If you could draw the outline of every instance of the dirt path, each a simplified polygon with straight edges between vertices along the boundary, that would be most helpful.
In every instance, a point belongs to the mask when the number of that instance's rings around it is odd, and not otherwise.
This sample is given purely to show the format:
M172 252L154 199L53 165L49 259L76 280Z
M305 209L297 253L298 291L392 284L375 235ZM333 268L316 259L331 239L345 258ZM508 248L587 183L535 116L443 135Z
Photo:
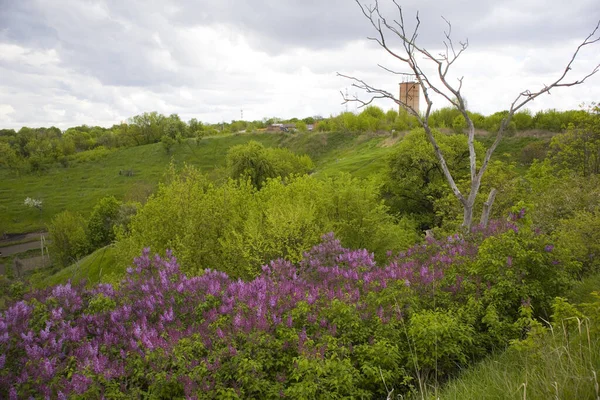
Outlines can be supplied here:
M28 250L39 249L41 245L39 240L15 245L4 247L0 247L0 251L2 254L0 257L6 257L10 256L14 254L22 253L28 251Z
M33 233L15 234L11 234L0 238L0 248L9 246L16 242L27 242L37 240L39 241L41 234L47 235L47 232L31 232Z
M40 242L40 238L43 233L38 232L36 233L14 235L7 239L0 240L0 275L6 275L6 266L5 258L31 250L40 249L41 244ZM21 260L23 264L23 272L34 269L42 265L43 261L42 256L34 257ZM27 242L15 244L9 244L18 241L26 241L31 240Z

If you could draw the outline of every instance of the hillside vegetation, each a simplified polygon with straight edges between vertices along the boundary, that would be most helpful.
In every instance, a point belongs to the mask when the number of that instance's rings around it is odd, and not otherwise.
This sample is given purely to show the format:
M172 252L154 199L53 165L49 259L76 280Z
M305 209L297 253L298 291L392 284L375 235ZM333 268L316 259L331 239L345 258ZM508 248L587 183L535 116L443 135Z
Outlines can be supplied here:
M16 164L1 171L10 183L1 183L8 231L47 228L52 266L31 273L12 268L0 281L3 311L0 315L0 397L257 398L494 398L593 398L598 395L598 295L600 224L600 158L600 111L592 106L586 111L519 115L482 181L482 193L497 189L489 223L461 229L462 209L444 178L429 141L406 115L369 108L358 115L347 113L318 122L315 131L263 132L191 136L191 125L150 114L150 125L121 126L139 145L88 148L66 156L68 162L15 153ZM461 191L470 184L468 145L460 118L445 109L436 112L434 134ZM545 117L571 117L560 132L539 131ZM500 122L502 113L487 117L472 115L482 129ZM474 150L484 153L491 140L481 129ZM476 209L484 209L485 196L476 197ZM89 137L90 143L115 132ZM26 171L26 164L42 167Z

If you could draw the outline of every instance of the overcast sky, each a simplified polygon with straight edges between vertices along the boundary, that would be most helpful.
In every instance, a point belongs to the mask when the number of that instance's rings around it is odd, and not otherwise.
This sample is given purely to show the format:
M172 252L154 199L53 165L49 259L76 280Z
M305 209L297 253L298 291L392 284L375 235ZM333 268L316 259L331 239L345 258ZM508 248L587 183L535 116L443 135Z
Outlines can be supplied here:
M177 113L186 121L194 117L206 122L230 121L236 119L253 120L276 116L285 118L337 114L342 110L340 91L356 92L337 72L358 76L377 86L396 92L399 78L378 69L378 62L396 70L401 68L373 42L365 39L374 32L354 0L0 0L0 128L53 125L63 129L80 124L110 126L142 112ZM455 40L469 39L469 49L455 66L454 77L464 76L464 92L471 110L488 114L507 108L517 94L525 89L538 89L560 74L578 43L596 26L600 13L597 0L447 0L409 0L401 3L411 25L417 9L421 17L420 43L432 51L441 48L445 26L441 16L451 21ZM575 109L581 102L600 101L600 72L581 87L558 89L531 104L530 109ZM573 79L583 76L600 62L599 43L583 51L571 72ZM394 107L392 102L379 103L385 110ZM381 0L387 11L391 0ZM437 98L436 107L445 106Z

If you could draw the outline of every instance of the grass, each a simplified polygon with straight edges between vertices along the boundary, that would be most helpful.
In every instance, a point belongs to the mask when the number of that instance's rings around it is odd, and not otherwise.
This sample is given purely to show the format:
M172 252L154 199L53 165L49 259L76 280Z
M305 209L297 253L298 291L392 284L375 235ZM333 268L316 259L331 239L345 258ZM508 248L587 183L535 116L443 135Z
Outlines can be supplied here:
M527 136L524 131L517 134L518 135L504 137L497 147L494 154L493 159L500 160L506 162L516 162L519 172L523 172L528 168L521 163L521 152L529 144L538 142L548 144L549 142L547 135ZM490 147L495 139L495 135L488 135L484 136L478 136L477 140L484 144L486 148Z
M323 173L328 174L344 171L364 177L376 172L385 163L380 156L390 149L377 146L382 141L381 137L360 136L349 133L330 133L311 132L303 134L267 133L237 134L207 138L200 140L190 139L174 146L171 153L167 154L160 143L115 150L86 162L82 161L65 168L56 166L42 173L17 176L5 170L0 170L0 233L16 233L43 230L53 216L65 210L82 213L86 216L100 198L111 195L122 200L144 201L162 178L170 162L179 167L185 163L195 166L215 180L225 177L225 157L229 147L255 140L269 147L284 146L299 154L308 154ZM23 203L26 196L43 200L43 211L26 207ZM133 176L126 176L118 171L133 170Z
M436 393L434 389L416 398L427 399L513 399L517 400L536 399L598 399L598 372L600 368L600 346L597 340L587 342L587 335L589 331L585 330L581 334L567 339L561 332L555 336L549 334L538 341L536 349L523 351L509 350L498 356L493 356L476 366L465 371L461 377L448 383L444 388Z
M548 329L541 335L528 339L528 345L521 348L510 347L505 352L491 356L477 365L469 368L440 388L436 384L428 386L424 393L415 396L413 400L420 399L460 400L465 399L513 399L517 400L538 399L600 399L600 327L597 323L600 315L588 315L589 319L568 318ZM600 273L586 278L576 284L567 296L572 304L594 303L598 312L600 305L597 299L589 294L600 289ZM570 330L564 328L569 323L573 324Z
M29 279L32 286L36 288L41 288L66 283L70 280L75 284L85 280L87 284L91 286L103 282L116 282L122 276L124 271L119 271L115 270L115 266L117 266L115 250L114 246L110 245L97 250L68 267L59 270L53 269L39 270L32 274Z
M329 153L321 160L318 175L323 176L333 175L344 172L362 178L367 178L374 175L384 170L386 163L386 157L394 148L385 144L386 137L374 137L360 136L349 146L341 147Z
M43 173L17 176L5 170L0 170L0 234L4 233L29 232L44 229L54 215L65 210L87 214L101 197L112 195L120 199L140 201L153 191L163 175L168 165L172 160L177 166L186 163L196 166L203 171L209 172L224 166L226 153L229 147L252 140L257 140L269 146L276 146L283 138L283 134L257 134L255 135L235 135L201 140L197 146L195 140L188 140L174 146L171 154L167 154L160 143L116 150L95 161L77 163L67 168L55 167ZM42 213L36 209L26 207L23 203L27 196L44 201ZM133 176L120 175L119 170L133 170Z

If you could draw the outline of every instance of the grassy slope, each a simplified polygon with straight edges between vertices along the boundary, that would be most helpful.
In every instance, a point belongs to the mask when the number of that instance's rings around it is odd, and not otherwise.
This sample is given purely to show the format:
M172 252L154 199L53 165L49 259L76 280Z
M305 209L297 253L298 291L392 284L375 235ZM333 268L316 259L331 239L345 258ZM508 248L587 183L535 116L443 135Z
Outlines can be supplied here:
M95 251L82 259L77 263L65 268L59 270L53 274L49 275L47 271L41 270L35 273L30 277L30 281L35 288L42 288L59 284L63 284L71 280L75 285L85 279L88 285L94 285L101 282L110 282L117 281L121 278L123 273L118 267L116 263L114 246L106 246ZM113 278L118 275L117 279Z
M242 135L203 139L196 147L195 140L190 140L174 146L171 154L167 154L160 143L117 150L98 160L79 164L66 168L55 167L44 173L16 176L0 170L0 234L32 231L43 229L53 216L64 210L89 213L97 201L104 196L113 195L120 199L140 200L156 187L171 159L179 166L185 162L197 166L202 170L208 172L224 166L224 158L229 147L246 142L251 139L260 141L269 146L277 145L284 136L275 134L259 134L250 136ZM26 197L30 197L43 200L43 213L26 207L22 204ZM119 170L134 170L134 176L129 177L119 174Z
M392 150L392 146L398 139L388 135L333 133L314 132L296 135L271 133L243 134L206 138L196 144L195 140L189 140L175 146L170 154L166 154L160 143L117 150L98 160L81 163L65 168L55 167L44 173L16 176L0 169L0 234L5 233L29 232L43 229L53 216L64 210L89 213L97 201L104 196L113 195L119 199L140 201L155 189L171 159L177 166L186 163L196 166L214 178L224 176L225 156L231 146L257 140L268 146L285 146L297 153L310 155L317 167L317 175L326 176L341 172L348 172L359 177L368 177L382 170L385 165L385 157ZM542 139L527 137L505 138L497 152L500 159L516 161L523 146L533 141ZM43 212L23 206L26 196L43 200ZM119 170L134 170L134 176L129 177L119 174Z
M424 393L414 396L414 400L421 399L459 400L464 399L591 399L599 398L600 390L596 385L599 380L600 364L600 327L591 325L589 321L583 321L581 331L568 334L556 328L546 334L535 338L534 345L523 351L509 350L492 356L478 364L465 370L461 375L436 390L435 385L427 387ZM589 294L593 291L598 291L600 287L600 274L595 274L577 282L566 296L571 304L592 303L596 300Z
M390 149L377 146L384 138L337 133L316 133L294 135L271 133L245 134L206 138L196 144L196 140L189 140L175 146L168 155L160 143L117 150L98 160L77 164L67 168L55 167L43 173L16 176L0 169L0 233L28 232L43 229L53 216L64 210L89 213L97 201L104 196L113 195L119 199L142 201L156 187L171 160L177 165L187 163L196 166L216 179L224 175L225 157L228 149L232 146L256 140L270 147L285 146L298 153L308 154L315 161L317 168L328 174L338 171L348 171L364 178L383 166L384 160L380 156ZM26 196L43 200L43 212L23 206ZM119 175L119 170L133 170L134 176Z

